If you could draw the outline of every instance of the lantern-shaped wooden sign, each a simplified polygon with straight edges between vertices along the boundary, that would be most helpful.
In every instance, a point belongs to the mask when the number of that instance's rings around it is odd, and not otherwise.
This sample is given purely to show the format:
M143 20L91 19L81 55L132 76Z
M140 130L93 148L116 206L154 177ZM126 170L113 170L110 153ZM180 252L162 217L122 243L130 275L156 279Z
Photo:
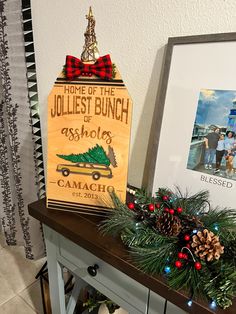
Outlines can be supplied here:
M99 57L94 29L95 21L91 9L87 15L88 25L85 35L85 45L81 60L71 56L67 56L65 69L58 77L48 98L48 147L47 170L47 207L56 209L82 212L98 215L108 211L111 205L109 193L114 192L125 202L127 179L132 102L122 79L117 69L111 61L109 55Z

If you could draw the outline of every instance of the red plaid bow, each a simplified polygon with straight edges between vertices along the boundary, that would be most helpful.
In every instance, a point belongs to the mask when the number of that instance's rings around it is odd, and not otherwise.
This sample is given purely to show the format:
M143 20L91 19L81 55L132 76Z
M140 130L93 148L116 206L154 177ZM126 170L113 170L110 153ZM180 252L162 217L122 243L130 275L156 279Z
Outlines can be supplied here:
M85 64L79 59L75 57L69 55L67 56L66 57L66 64L65 68L66 78L70 80L72 80L77 77L81 75L90 76L93 74L105 80L110 80L112 77L112 63L110 57L110 55L106 55L102 57L101 57L93 64Z

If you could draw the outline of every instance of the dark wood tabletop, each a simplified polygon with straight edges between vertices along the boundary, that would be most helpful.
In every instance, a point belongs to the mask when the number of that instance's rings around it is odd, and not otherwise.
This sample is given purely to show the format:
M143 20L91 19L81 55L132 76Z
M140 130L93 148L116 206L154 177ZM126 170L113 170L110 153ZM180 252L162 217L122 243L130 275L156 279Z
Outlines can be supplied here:
M171 289L166 285L164 277L152 276L144 273L138 269L132 261L128 251L119 238L115 238L108 236L103 236L98 230L98 225L102 218L100 217L83 214L79 214L66 211L60 211L46 208L46 201L44 199L32 203L28 206L30 215L72 241L111 265L161 296L166 299L175 304L187 312L197 314L221 313L222 314L236 314L236 304L235 299L232 306L225 310L218 308L214 310L210 309L208 304L201 301L194 300L192 306L188 308L187 301L190 298L181 291L175 291Z

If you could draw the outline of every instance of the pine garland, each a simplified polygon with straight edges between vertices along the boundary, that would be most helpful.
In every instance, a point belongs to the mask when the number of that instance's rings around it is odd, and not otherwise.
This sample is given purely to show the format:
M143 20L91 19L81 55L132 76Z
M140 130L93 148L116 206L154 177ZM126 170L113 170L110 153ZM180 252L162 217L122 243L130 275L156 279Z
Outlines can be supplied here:
M169 189L160 188L153 197L144 190L136 190L133 202L126 204L122 203L114 193L111 196L115 208L103 222L100 227L101 232L105 234L120 235L122 240L129 249L133 260L142 271L151 274L164 274L170 287L177 290L184 289L190 298L199 297L207 299L224 309L232 305L232 300L236 295L236 211L228 208L211 208L208 191L201 191L193 195L183 194L178 187L174 192Z

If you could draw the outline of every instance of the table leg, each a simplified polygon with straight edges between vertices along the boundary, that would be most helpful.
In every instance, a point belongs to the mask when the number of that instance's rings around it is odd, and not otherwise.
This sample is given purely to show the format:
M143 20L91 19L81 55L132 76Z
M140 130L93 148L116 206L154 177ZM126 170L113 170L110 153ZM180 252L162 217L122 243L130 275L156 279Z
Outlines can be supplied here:
M48 269L49 277L49 282L50 298L52 310L52 314L66 314L65 301L64 285L63 274L63 268L61 264L57 260L57 247L58 249L57 240L57 234L51 230L51 229L44 225L43 227L46 246L47 256Z
M79 294L81 289L89 285L84 281L76 276L75 275L75 280L74 287L71 294L67 307L67 314L73 314L74 312L75 307L78 300Z

